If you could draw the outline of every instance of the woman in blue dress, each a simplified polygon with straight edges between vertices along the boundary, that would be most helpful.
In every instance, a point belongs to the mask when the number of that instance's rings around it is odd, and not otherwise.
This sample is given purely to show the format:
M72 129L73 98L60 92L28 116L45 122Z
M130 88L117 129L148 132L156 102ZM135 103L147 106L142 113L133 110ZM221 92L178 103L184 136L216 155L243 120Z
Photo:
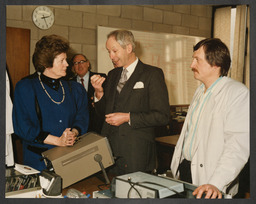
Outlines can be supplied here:
M26 77L18 82L15 88L13 108L13 118L14 132L22 139L23 147L23 160L25 165L28 165L40 171L47 167L42 159L41 153L56 146L73 146L77 136L81 135L87 132L88 124L89 120L87 96L85 89L77 82L63 80L66 75L66 70L68 66L67 60L67 53L69 49L69 43L61 37L56 35L43 36L37 43L33 56L33 62L36 72L30 76Z

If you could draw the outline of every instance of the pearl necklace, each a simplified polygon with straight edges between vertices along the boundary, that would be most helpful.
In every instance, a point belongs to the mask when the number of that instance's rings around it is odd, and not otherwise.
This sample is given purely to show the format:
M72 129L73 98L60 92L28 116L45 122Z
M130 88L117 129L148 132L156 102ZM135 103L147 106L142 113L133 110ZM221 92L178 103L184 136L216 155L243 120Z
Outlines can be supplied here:
M65 91L61 82L62 81L59 81L62 89L63 95L63 97L61 101L59 102L56 101L52 99L52 98L45 88L41 80L40 74L39 73L38 77L41 85L43 89L47 95L51 100L53 103L54 101L54 103L59 105L59 104L63 103L63 102L65 98Z

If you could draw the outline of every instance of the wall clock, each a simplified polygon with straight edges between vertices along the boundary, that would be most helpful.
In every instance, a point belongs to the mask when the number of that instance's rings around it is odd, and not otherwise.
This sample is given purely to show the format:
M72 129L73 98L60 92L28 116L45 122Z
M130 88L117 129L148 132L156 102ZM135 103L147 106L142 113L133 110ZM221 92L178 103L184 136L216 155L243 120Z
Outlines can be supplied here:
M52 11L49 7L45 6L39 6L35 8L32 15L32 19L35 25L39 28L44 30L48 29L53 25L54 21L54 15Z

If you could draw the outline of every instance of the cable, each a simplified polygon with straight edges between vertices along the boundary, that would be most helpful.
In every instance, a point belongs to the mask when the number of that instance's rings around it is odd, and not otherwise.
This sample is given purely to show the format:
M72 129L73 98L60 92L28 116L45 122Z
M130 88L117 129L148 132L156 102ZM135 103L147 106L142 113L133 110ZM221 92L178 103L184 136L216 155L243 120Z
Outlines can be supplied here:
M130 188L127 194L127 198L130 198L130 193L132 188L133 189L136 191L140 198L142 198L142 197L138 190L134 187L136 184L137 183L132 184L131 179L129 176L128 181L131 187Z
M108 187L110 184L107 184L103 183L105 184L101 184L97 186L99 190L105 190L100 187L104 186Z

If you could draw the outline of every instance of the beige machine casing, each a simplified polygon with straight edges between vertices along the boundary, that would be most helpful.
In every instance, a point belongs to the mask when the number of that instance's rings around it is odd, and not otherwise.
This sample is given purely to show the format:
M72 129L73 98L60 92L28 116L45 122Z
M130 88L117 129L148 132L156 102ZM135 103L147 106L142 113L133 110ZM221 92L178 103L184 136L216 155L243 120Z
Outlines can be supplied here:
M95 133L89 132L88 134L82 135L75 145L70 147L56 147L52 149L46 151L42 153L43 157L44 157L51 161L53 167L56 174L60 175L63 179L63 183L62 187L64 188L89 176L100 171L101 169L99 163L94 160L94 155L98 154L102 156L102 163L105 169L106 168L114 164L114 161L111 149L108 141L106 137L101 136Z

